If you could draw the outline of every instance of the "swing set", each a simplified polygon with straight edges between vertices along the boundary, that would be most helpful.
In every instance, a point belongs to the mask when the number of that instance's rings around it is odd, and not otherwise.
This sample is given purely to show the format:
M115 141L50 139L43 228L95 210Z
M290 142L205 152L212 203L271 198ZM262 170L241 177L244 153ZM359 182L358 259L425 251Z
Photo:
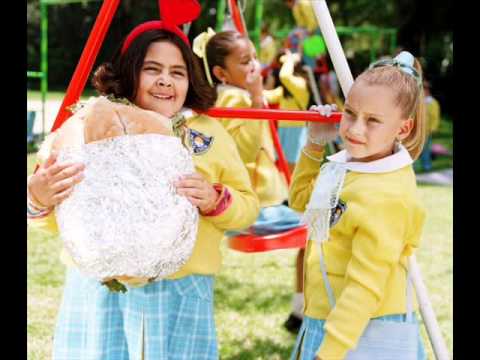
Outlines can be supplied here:
M109 27L118 7L120 0L104 0L73 75L51 131L57 130L72 113L67 108L78 101L82 92ZM278 158L279 169L285 176L287 183L291 182L286 160L282 150L276 128L275 120L288 120L322 122L340 122L341 113L335 113L329 117L322 116L316 112L263 109L246 109L212 108L205 113L213 118L242 118L252 120L268 120ZM346 95L353 83L353 77L341 45L325 0L312 1L315 14L341 87L343 94ZM230 248L244 252L259 252L280 249L304 247L307 240L307 228L303 226L282 233L262 236L252 234L233 237L229 241ZM413 255L409 259L409 267L419 303L421 313L437 360L444 360L449 359L448 351L442 336L430 301L417 264ZM233 22L237 30L243 34L248 35L242 13L239 8L237 0L227 0ZM220 0L220 5L225 3Z

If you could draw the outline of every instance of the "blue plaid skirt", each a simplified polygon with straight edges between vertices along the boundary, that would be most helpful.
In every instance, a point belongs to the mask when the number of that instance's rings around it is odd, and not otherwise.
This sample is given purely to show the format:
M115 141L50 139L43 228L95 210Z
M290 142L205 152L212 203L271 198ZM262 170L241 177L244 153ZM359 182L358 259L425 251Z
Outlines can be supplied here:
M317 352L319 350L325 334L324 328L325 320L315 319L310 317L304 316L302 324L298 334L292 355L290 360L314 360ZM406 315L402 314L397 314L393 315L388 315L376 318L381 320L397 322L405 322ZM418 342L418 354L417 359L420 360L428 360L427 359L422 340L419 331ZM381 353L378 357L372 357L372 360L381 359ZM417 324L416 316L413 316L413 321Z
M53 347L53 360L128 360L219 359L214 318L213 301L213 290L214 276L193 275L175 280L163 280L149 284L143 287L131 288L125 293L113 293L97 281L86 277L75 269L68 269L62 302L55 331Z

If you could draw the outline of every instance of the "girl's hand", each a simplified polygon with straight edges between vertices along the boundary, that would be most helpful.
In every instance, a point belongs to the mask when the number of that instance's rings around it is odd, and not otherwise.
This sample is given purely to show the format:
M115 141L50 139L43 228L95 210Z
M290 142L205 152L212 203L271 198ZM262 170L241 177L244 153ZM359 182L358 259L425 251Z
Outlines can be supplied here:
M33 203L45 208L49 208L59 204L71 194L75 185L79 183L84 177L83 171L85 167L82 163L67 163L61 164L57 163L57 154L53 152L44 164L42 164L36 173L31 176L27 186Z
M219 195L213 186L201 175L197 173L195 173L183 177L174 183L178 194L181 195L186 196L191 203L199 208L200 212L203 214L213 211L216 205Z
M308 140L306 146L308 149L315 150L319 150L323 148L327 143L335 140L337 136L337 128L336 124L332 123L327 123L307 122L308 134ZM332 113L337 110L337 106L334 104L330 105L324 105L318 106L314 105L308 110L319 112L321 115L329 117Z
M254 58L253 63L252 70L247 74L246 79L245 85L246 89L250 94L253 102L253 107L263 107L263 79L261 75L261 66L259 62Z

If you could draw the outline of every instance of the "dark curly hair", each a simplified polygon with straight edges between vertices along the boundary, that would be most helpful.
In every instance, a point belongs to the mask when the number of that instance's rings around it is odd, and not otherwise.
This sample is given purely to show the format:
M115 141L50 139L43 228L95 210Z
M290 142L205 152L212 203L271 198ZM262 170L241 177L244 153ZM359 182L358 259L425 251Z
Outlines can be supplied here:
M102 95L113 95L120 98L126 98L132 102L136 95L140 74L146 54L150 45L155 42L169 42L178 47L181 52L187 67L189 83L188 90L184 106L200 110L207 110L215 104L216 98L216 92L214 88L210 87L208 83L196 56L195 57L190 47L186 44L176 35L170 32L162 30L151 30L143 33L134 40L124 54L121 53L121 45L110 62L106 62L100 65L96 70L92 79L92 83L95 89Z

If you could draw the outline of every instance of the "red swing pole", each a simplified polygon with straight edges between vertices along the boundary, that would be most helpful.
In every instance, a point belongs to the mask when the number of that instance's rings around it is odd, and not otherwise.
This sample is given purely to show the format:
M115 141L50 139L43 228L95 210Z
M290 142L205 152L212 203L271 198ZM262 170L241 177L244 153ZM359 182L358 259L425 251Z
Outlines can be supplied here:
M232 16L232 19L237 30L242 34L248 36L247 30L241 13L239 9L238 8L238 1L236 0L228 0L229 9Z
M199 113L204 113L211 117L240 118L248 120L281 120L302 121L328 123L336 123L340 122L342 116L342 112L334 112L328 117L322 115L315 111L288 110L268 109L242 108L235 108L215 107L205 111L194 110Z
M118 7L120 0L104 0L104 1L97 17L74 73L67 89L66 94L62 103L51 130L52 132L59 128L62 124L71 114L67 107L77 102L83 90L94 63L109 27Z

